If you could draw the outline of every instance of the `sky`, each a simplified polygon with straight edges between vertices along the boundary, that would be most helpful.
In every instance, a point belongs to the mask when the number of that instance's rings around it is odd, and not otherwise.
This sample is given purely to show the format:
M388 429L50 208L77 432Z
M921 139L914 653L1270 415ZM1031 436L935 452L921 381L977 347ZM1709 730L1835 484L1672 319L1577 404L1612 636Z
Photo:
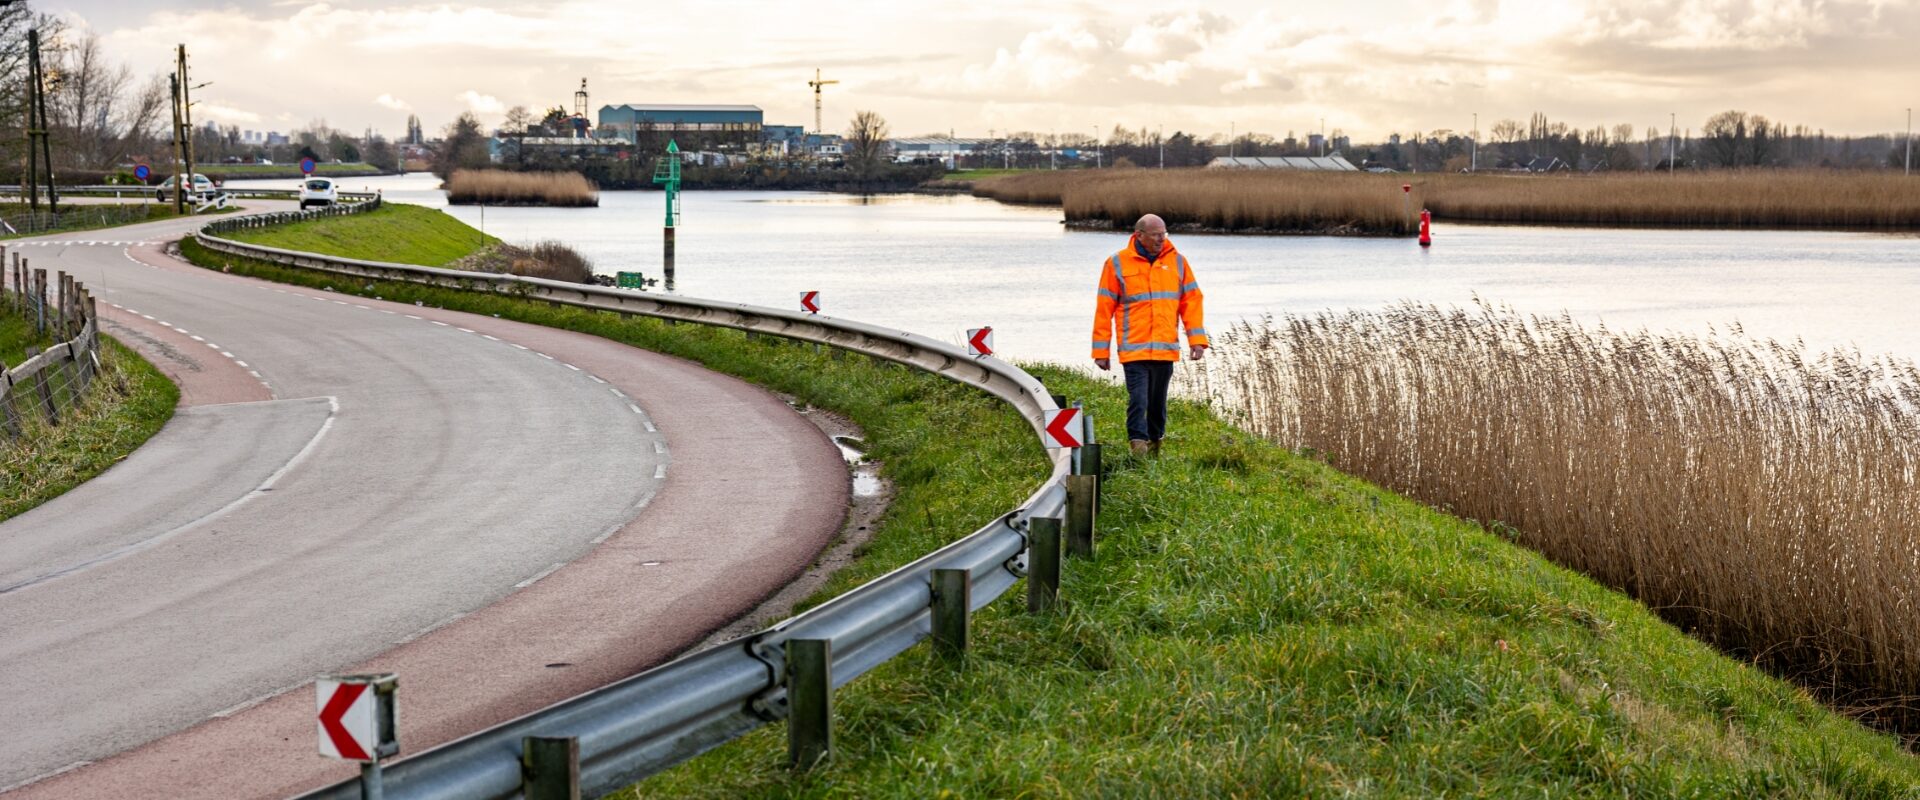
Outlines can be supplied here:
M879 112L896 136L983 136L1025 131L1107 135L1114 127L1199 133L1343 131L1364 142L1413 131L1468 131L1540 112L1578 128L1625 123L1665 129L1672 113L1683 131L1732 108L1840 134L1901 133L1920 98L1920 0L1346 0L1342 2L1038 2L1034 0L843 0L833 3L649 0L645 2L414 2L410 0L35 0L36 7L100 35L110 54L142 75L166 72L174 44L187 44L196 83L196 116L249 129L288 131L319 119L341 129L399 135L410 112L435 132L466 110L495 125L510 106L571 108L582 77L588 81L591 108L628 103L748 104L764 109L766 124L813 125L814 70L839 83L824 88L825 129L840 132L857 109Z

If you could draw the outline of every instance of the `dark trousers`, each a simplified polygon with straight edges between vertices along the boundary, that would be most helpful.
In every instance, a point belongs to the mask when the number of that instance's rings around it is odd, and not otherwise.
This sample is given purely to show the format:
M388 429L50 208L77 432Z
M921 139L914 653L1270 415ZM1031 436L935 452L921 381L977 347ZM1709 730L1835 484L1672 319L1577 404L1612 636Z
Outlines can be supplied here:
M1128 391L1127 428L1129 440L1159 441L1165 435L1168 389L1174 365L1173 361L1136 361L1122 364L1125 381Z

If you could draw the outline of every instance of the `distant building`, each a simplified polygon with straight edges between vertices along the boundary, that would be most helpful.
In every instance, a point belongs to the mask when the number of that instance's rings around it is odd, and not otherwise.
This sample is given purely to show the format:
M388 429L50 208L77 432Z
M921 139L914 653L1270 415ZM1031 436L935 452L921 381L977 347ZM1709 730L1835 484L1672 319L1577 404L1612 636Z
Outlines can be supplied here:
M1322 152L1326 142L1325 137L1318 133L1311 133L1307 139L1307 148L1310 152L1317 153Z
M1212 169L1287 169L1309 171L1358 171L1357 167L1340 155L1336 154L1326 157L1216 157L1206 167Z
M590 155L599 156L619 155L630 150L633 142L623 137L527 137L491 137L488 142L489 158L495 163L515 161L519 156L540 153L568 155L578 158Z
M922 159L943 161L951 164L956 158L984 153L991 149L996 141L991 139L968 139L947 137L894 139L890 142L895 162L908 162Z
M270 131L265 134L264 144L268 146L276 146L289 144L289 138L282 133L275 131Z
M737 134L748 135L756 142L760 139L763 127L763 112L759 107L750 105L707 105L626 104L602 106L598 112L598 125L613 129L617 134L633 138L640 132Z

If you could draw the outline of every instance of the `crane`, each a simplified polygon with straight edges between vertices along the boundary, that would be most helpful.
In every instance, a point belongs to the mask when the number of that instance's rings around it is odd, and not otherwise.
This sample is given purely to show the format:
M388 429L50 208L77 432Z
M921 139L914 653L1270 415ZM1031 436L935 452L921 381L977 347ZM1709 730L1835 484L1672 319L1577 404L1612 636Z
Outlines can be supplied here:
M822 87L840 82L836 80L822 80L820 70L816 68L816 79L807 83L815 92L816 118L815 135L822 134Z

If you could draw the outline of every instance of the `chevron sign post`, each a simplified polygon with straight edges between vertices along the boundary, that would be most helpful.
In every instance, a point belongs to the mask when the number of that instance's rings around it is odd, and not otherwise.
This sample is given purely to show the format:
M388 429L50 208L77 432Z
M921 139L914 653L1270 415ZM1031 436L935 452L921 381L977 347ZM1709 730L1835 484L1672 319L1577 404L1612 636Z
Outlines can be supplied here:
M810 314L817 314L820 312L819 297L819 291L802 292L800 301L803 308Z
M1045 412L1045 422L1046 446L1051 449L1064 448L1077 448L1083 445L1080 439L1080 408L1064 408Z
M380 757L397 753L396 718L393 699L396 677L391 674L326 677L316 681L316 694L319 753L327 757L364 762L378 762Z
M991 326L973 329L968 329L967 334L969 353L975 357L993 355L993 336Z

